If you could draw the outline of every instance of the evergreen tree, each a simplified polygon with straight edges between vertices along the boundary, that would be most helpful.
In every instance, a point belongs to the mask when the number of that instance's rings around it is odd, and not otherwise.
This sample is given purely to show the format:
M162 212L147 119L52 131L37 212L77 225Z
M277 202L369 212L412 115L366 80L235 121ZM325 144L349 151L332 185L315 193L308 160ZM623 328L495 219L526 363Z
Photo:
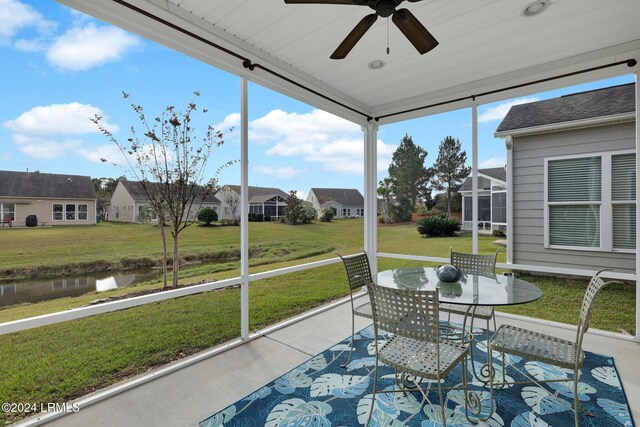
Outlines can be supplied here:
M393 154L392 161L388 169L392 189L395 196L398 200L399 205L391 210L397 220L409 220L411 217L411 213L419 197L420 191L430 177L429 172L423 164L428 154L422 147L418 146L412 141L412 137L406 134L401 141L400 145Z
M294 224L300 222L304 223L309 222L307 219L308 215L302 200L297 197L297 191L293 190L289 192L289 196L286 201L286 205L284 209L284 213L286 221ZM311 214L315 217L315 211Z
M451 136L447 136L440 144L439 148L438 157L432 168L433 174L431 180L432 187L439 191L446 191L447 205L447 209L449 216L451 213L451 196L453 192L457 191L463 180L469 175L471 168L466 166L466 152L462 150L460 140Z

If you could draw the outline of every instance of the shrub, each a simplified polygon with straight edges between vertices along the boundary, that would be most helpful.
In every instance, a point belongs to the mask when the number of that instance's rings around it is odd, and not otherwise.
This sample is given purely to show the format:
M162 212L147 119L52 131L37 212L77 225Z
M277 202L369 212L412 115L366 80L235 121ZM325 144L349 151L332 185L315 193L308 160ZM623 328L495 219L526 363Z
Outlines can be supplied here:
M35 215L29 215L26 217L25 224L28 227L37 227L38 223L37 216Z
M213 222L218 220L218 215L217 213L214 209L207 207L202 209L198 212L197 219L197 220L207 225L210 225L212 221Z
M304 223L311 223L316 217L317 212L313 206L305 203L304 206L304 215L302 221Z
M272 217L269 215L265 215L264 217L264 221L272 221Z
M424 204L420 203L417 203L414 208L414 212L419 215L422 216L426 216L428 212L427 208Z
M503 230L499 229L494 229L492 233L492 234L494 237L498 237L502 238L506 237L506 233Z
M264 220L264 215L261 213L256 213L255 216L255 221L258 222L263 222Z
M328 208L324 210L322 215L321 217L321 221L326 222L330 222L335 215L336 213L334 208Z
M432 216L421 219L417 223L417 232L424 237L442 237L453 236L458 231L460 231L461 226L457 219L446 216Z

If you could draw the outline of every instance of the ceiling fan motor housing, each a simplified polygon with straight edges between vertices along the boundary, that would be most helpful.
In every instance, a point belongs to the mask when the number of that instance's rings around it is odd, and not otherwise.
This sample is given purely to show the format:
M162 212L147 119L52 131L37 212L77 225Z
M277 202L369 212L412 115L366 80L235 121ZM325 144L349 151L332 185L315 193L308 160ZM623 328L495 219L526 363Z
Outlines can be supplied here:
M376 11L376 14L381 17L386 18L390 16L395 12L396 8L403 0L373 0L369 2L369 6Z

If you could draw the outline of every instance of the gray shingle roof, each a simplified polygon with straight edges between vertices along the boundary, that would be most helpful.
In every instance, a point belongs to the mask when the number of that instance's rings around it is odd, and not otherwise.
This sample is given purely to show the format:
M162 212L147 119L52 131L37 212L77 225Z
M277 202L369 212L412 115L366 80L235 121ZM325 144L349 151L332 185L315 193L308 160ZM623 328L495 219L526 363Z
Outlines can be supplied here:
M336 202L343 206L364 206L364 196L356 189L346 189L324 188L311 188L319 203L322 204L332 201Z
M595 90L567 95L556 98L524 104L512 106L508 113L498 127L496 132L502 132L519 129L601 117L635 112L635 84L631 83Z
M498 168L494 168L478 169L479 174L482 174L496 179L501 181L506 182L506 170L503 166ZM478 189L491 189L491 181L485 177L479 176L478 183ZM472 191L472 177L470 176L465 179L459 190L460 191Z
M285 199L289 198L289 194L278 188L262 187L252 186L248 186L249 199L249 203L262 203L267 200L277 195L278 195ZM240 185L228 185L224 186L239 194L240 194Z
M40 198L65 199L96 199L95 191L90 177L86 176L55 174L32 172L0 171L0 197L17 197Z
M124 187L134 200L140 202L145 202L149 199L140 181L128 181L120 181ZM221 203L213 194L208 194L203 201L200 199L196 199L196 203ZM149 183L152 185L158 185L153 183Z

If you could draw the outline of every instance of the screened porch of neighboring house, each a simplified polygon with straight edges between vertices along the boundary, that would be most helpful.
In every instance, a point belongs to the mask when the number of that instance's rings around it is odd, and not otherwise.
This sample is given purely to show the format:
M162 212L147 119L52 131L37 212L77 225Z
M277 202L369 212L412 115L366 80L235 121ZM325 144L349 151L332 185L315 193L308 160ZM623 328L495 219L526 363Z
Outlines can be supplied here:
M328 59L340 40L365 15L360 7L240 0L233 2L218 0L59 0L64 4L240 77L241 122L240 269L235 276L194 286L8 322L0 324L0 334L19 334L57 324L73 325L88 319L109 319L109 313L169 302L180 304L214 289L230 297L233 314L228 320L238 323L238 333L218 346L78 398L79 413L48 412L25 420L26 425L194 425L288 371L351 334L351 311L346 280L341 298L301 314L293 309L288 319L269 326L253 327L253 318L270 310L261 300L264 282L286 285L281 298L286 299L306 277L307 272L323 273L341 268L339 257L331 257L273 270L250 267L249 196L249 82L263 86L362 126L364 205L363 245L374 273L388 268L391 262L429 265L447 263L448 258L403 252L401 244L391 245L379 239L377 212L378 132L382 126L467 108L472 134L470 194L463 198L465 223L478 224L473 230L469 252L479 253L479 229L505 228L509 240L516 215L512 205L522 194L511 194L513 150L507 150L506 185L485 184L479 173L478 106L546 91L617 76L640 73L636 60L640 57L640 27L634 17L640 16L640 3L634 0L620 0L606 4L592 0L539 1L529 8L529 1L429 1L404 3L433 33L441 44L431 52L420 56L395 28L389 40L392 54L385 56L386 24L380 20L344 61ZM635 287L635 334L595 330L587 334L584 349L613 356L636 422L640 421L640 370L636 369L640 329L640 291ZM555 263L553 255L543 263L519 264L511 241L507 242L506 261L497 263L499 269L581 277L586 282L596 268L573 268ZM575 336L575 326L513 314L498 314L498 323L532 327L569 339ZM637 282L640 263L631 249L630 268L616 268L603 274L605 278ZM275 206L263 201L262 209L279 208L281 201L275 200ZM356 319L356 329L371 324L367 319ZM636 119L634 125L636 148L640 129ZM629 236L637 248L640 233ZM640 163L635 149L635 176ZM384 58L384 68L376 67L380 58ZM320 279L317 287L328 286ZM540 10L539 17L528 13Z

